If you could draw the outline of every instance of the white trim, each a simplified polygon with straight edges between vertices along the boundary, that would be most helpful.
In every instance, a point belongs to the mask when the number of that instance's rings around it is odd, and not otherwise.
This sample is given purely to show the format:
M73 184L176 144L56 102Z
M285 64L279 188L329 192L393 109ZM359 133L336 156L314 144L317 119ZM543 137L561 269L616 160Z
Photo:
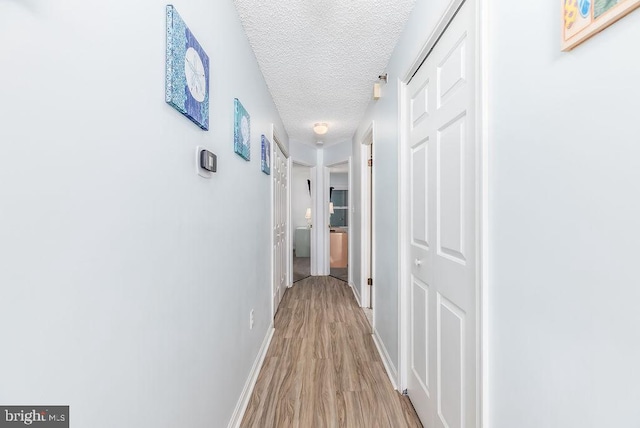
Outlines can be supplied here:
M275 287L277 282L275 278L276 271L275 266L275 260L276 260L274 248L275 239L274 238L274 232L276 220L275 213L275 186L274 182L276 177L272 173L269 177L270 181L270 237L270 251L271 283L269 297L270 295L271 315L271 320L273 320L276 314L277 308L274 302ZM274 159L276 158L276 144L273 144L271 156L272 164ZM274 125L271 123L271 141L274 141L273 137L274 135Z
M478 428L491 426L489 407L490 396L489 391L489 316L488 295L489 273L489 229L489 151L490 147L488 99L489 89L488 51L489 41L489 27L488 23L489 9L489 0L477 0L476 32L477 36L476 53L477 74L476 85L477 90L478 128L476 137L480 154L480 206L478 223L479 229L479 245L478 264L479 268L477 296L478 300L479 321L477 342L479 358L477 380L479 405Z
M351 288L354 295L356 301L361 308L360 296L357 294L355 284L354 286L353 282L349 281L349 285Z
M395 366L394 366L382 339L379 336L378 331L374 329L372 336L374 342L379 353L388 376L391 382L394 389L399 390L397 381L398 377L398 372Z
M375 285L367 288L370 292L370 306L372 309L372 329L375 330L376 324L376 310L377 306L376 303L375 282L377 277L376 273L377 259L377 243L375 226L376 224L376 196L375 192L376 186L376 167L375 169L376 155L375 134L372 130L371 158L373 159L373 163L371 175L371 190L370 194L371 198L371 234L370 238L371 242L371 277Z
M348 161L348 187L347 191L348 219L348 267L347 278L348 282L352 287L353 275L353 252L355 243L353 239L353 216L354 208L352 196L353 192L353 185L354 181L353 176L353 165L352 156L349 156Z
M292 182L293 162L291 157L287 157L287 162L287 287L289 288L293 286L293 248L292 217L292 192L291 190Z
M270 126L271 138L271 142L275 143L273 146L277 145L281 150L286 159L290 159L288 148L286 147L285 146L280 137L280 133L276 132L275 127L273 123L272 122ZM274 147L274 151L275 151L275 147Z
M320 222L318 221L316 196L318 184L317 177L318 166L311 166L310 171L311 189L310 193L311 203L311 211L312 215L310 229L310 276L318 276L317 259L317 238L316 240L317 232L317 228L320 227Z
M334 191L339 190L337 191L344 190L349 190L349 186L348 183L345 187L345 185L342 185L330 186L331 188L332 186ZM340 208L339 206L335 206L335 208ZM344 208L343 206L342 208Z
M230 421L227 428L238 428L242 421L252 393L257 381L258 375L261 369L275 331L272 324L267 333L245 384L242 392L237 403Z
M324 196L322 202L321 209L324 215L324 221L322 239L324 254L324 266L323 275L330 276L330 231L329 227L330 221L329 205L330 199L330 171L328 166L323 166L323 172Z
M302 161L290 157L292 164L309 168L312 168L316 166L317 165L312 164Z
M282 143L280 138L279 138L277 133L273 133L272 138L273 136L273 140L280 148L283 154L286 159L289 159L290 157L287 147L284 146L284 143Z
M426 40L416 57L416 58L405 74L402 80L408 84L419 68L430 53L446 29L453 19L458 10L466 0L451 0L445 11L431 33Z
M431 34L430 34L415 60L405 74L403 79L398 79L399 107L399 131L398 156L399 178L398 184L399 206L399 252L399 350L400 390L407 388L409 350L408 345L409 324L408 295L409 272L403 265L407 251L407 244L409 237L409 211L402 209L407 206L409 197L408 190L402 186L408 179L408 160L403 150L408 137L406 102L406 91L407 85L445 31L459 9L465 1L475 4L476 60L476 97L477 117L476 126L477 156L476 160L477 166L476 178L477 192L476 208L478 229L477 234L478 269L476 290L477 302L476 312L477 368L477 404L476 426L481 428L490 426L488 376L489 372L488 325L488 277L489 187L488 177L489 173L489 126L487 96L489 87L487 63L488 29L487 21L488 11L488 0L452 0Z
M372 278L374 277L373 266L375 266L375 260L371 260L375 257L374 245L375 233L371 234L372 228L371 223L375 224L373 219L375 210L371 209L371 219L368 212L374 203L368 199L374 197L373 193L375 176L375 173L372 174L371 189L369 187L369 179L368 158L369 146L375 147L375 124L373 120L360 141L361 163L360 179L361 183L361 193L360 197L361 201L361 279L360 289L361 301L363 307L372 307L375 313L375 305L373 303L373 295L370 295L370 288L367 282L370 272ZM374 157L373 151L371 156Z
M409 240L409 211L404 209L408 205L409 191L403 184L408 182L408 161L406 153L403 149L406 145L408 131L405 126L407 122L406 101L407 86L399 77L397 81L399 98L398 115L399 130L398 153L398 203L398 277L399 285L398 289L399 339L398 348L400 377L399 382L401 391L408 388L408 364L409 352L408 348L409 338L409 303L405 296L410 275L404 264L408 252L406 244Z
M285 158L289 159L290 157L288 149L284 144L279 137L279 133L275 131L275 126L272 122L271 127L271 141L278 145L280 148Z

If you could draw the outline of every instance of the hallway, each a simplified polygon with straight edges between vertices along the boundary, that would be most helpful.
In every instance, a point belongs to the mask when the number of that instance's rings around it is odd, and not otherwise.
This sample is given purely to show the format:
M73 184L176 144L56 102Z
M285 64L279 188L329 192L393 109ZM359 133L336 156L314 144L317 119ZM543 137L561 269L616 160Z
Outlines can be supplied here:
M640 428L640 269L640 197L640 126L640 0L566 0L522 2L503 0L290 1L198 0L171 4L154 1L0 0L0 74L2 85L0 140L0 426L13 425L4 409L18 407L26 416L41 406L68 408L66 423L75 428L404 427L423 426L457 428ZM331 269L331 228L346 231L346 261ZM370 328L358 303L376 310ZM567 35L582 42L569 52L562 48Z
M370 328L348 285L332 277L311 277L295 284L284 296L275 320L275 332L242 423L241 427L395 427L421 427L420 423L408 399L399 395L392 387L370 333Z

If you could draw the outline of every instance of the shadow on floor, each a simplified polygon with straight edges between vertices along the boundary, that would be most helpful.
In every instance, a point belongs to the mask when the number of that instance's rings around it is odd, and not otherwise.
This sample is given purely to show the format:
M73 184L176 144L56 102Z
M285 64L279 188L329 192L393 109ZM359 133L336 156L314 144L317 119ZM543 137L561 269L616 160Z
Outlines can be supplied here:
M348 268L331 268L330 271L330 276L334 277L335 278L348 283Z
M310 257L296 257L294 249L293 258L293 282L299 281L310 276Z

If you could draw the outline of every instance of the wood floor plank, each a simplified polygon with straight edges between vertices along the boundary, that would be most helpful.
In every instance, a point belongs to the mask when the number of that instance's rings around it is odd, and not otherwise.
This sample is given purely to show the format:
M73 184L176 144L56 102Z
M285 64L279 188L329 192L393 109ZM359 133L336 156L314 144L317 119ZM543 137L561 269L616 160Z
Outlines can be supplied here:
M400 395L392 387L370 333L370 327L349 286L342 281L329 277L311 277L295 283L293 287L287 290L274 320L275 333L240 427L300 427L397 428L422 426L408 398Z
M360 401L359 393L346 391L347 392L342 392L344 399L344 407L345 418L343 427L348 428L365 428L368 419L363 411Z
M419 420L417 420L415 410L409 398L409 397L400 395L400 399L404 417L407 426L411 428L421 428L423 427Z
M245 412L243 426L251 427L256 426L260 421L264 419L263 415L267 401L265 398L268 392L277 363L277 358L265 358L265 360L258 377L257 382L251 397L247 408Z

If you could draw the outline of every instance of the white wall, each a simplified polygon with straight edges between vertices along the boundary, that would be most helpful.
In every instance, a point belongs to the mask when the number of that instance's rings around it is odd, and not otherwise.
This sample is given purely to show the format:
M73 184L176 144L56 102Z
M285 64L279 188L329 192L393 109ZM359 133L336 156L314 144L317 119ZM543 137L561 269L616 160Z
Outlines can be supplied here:
M321 165L326 165L324 159L324 150L318 149L317 154L316 165L318 165L312 173L312 194L313 204L312 208L313 226L311 233L312 256L311 259L311 275L318 276L329 275L329 246L328 237L329 215L329 169Z
M353 224L351 228L356 234L361 227L360 218L362 214L360 200L361 190L359 181L362 166L361 145L364 136L374 120L374 165L373 169L375 186L375 217L374 232L376 241L374 274L374 305L375 327L396 369L398 362L398 186L398 143L399 139L398 116L398 96L397 83L408 70L448 4L448 0L416 0L414 9L385 71L389 74L389 81L382 89L382 99L371 102L354 136L352 148L355 180L351 194L355 209ZM360 265L359 260L362 252L359 246L361 236L354 234L354 284L361 284Z
M341 190L348 190L349 180L348 173L342 173L330 172L330 186L337 188Z
M310 179L310 169L309 167L296 164L293 164L291 180L292 227L293 230L298 227L307 227L308 225L306 218L305 220L306 209L311 207L311 198L308 187L307 180Z
M636 11L568 54L559 51L559 2L520 2L516 8L508 0L491 0L489 17L490 27L490 230L490 382L491 428L640 427L640 310L640 292L638 270L640 226L639 169L640 55L640 11Z
M3 101L0 105L0 315L0 380L1 404L70 404L73 427L222 427L227 425L270 324L270 178L260 171L260 133L268 134L273 121L280 136L286 135L231 2L196 0L174 4L211 58L211 103L210 132L202 131L164 102L165 1L0 1L0 39L8 41L0 44L0 82ZM239 97L251 115L252 161L246 162L233 153L233 97ZM194 173L195 145L210 147L218 156L218 172L208 181ZM255 308L255 329L249 330L249 309Z
M289 148L290 154L291 159L296 162L306 165L311 166L315 166L317 161L317 149L306 144L293 140L291 140Z
M324 166L330 166L335 165L343 162L347 162L352 153L352 146L349 141L345 141L345 142L332 145L321 149L323 152Z

